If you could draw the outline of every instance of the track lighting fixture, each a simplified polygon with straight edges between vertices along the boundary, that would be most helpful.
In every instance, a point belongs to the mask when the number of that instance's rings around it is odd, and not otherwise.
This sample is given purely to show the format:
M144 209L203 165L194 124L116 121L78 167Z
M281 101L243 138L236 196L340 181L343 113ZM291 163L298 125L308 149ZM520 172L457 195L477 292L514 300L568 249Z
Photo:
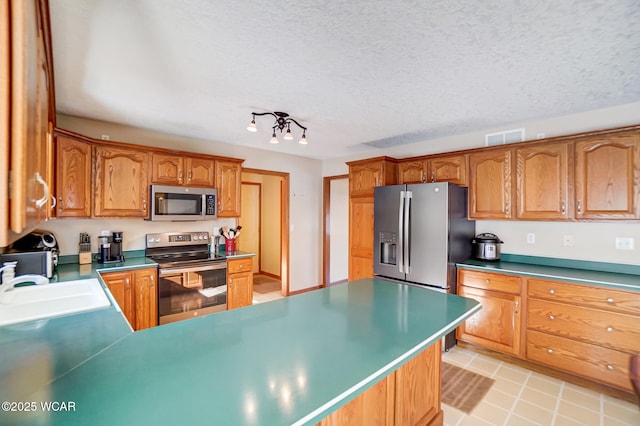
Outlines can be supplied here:
M273 132L269 143L275 144L280 143L276 135L276 129L280 130L281 134L285 128L287 129L283 138L286 140L293 140L293 136L290 127L291 123L293 123L299 127L303 132L299 143L305 145L307 144L306 133L307 128L303 126L294 119L289 116L289 114L282 112L268 112L260 113L252 112L252 119L247 128L248 131L253 132L257 132L257 127L255 121L256 116L270 115L274 117L275 121L272 127Z

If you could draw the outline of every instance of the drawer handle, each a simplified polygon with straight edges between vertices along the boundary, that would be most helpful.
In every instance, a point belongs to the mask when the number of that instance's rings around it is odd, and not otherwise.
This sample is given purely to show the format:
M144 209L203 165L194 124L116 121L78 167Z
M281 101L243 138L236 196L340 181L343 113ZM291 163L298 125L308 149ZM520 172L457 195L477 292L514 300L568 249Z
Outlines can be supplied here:
M613 371L614 369L614 368L611 364L607 364L606 368L610 371Z
M555 294L555 290L554 289L550 289L549 288L548 293L552 295Z
M607 298L607 303L614 303L614 299L612 298Z
M556 318L552 315L550 315L548 316L549 320L553 320Z
M553 353L553 349L549 348L548 350L547 348L547 353L552 354Z
M609 332L613 332L614 330L614 328L610 326L606 328L606 331Z

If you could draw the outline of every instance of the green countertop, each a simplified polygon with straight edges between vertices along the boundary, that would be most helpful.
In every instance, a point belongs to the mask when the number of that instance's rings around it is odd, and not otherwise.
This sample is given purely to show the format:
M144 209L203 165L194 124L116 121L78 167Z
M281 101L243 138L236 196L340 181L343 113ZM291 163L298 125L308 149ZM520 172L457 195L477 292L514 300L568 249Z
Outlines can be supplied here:
M248 307L129 333L119 325L102 324L112 314L111 310L84 314L85 319L68 317L51 320L39 330L0 330L4 363L0 383L4 401L73 401L74 412L44 412L40 409L30 413L0 412L0 424L160 424L279 425L315 423L359 394L446 334L481 307L475 300L377 279L364 279ZM41 378L26 390L19 392L25 377L17 370L30 364L23 352L30 352ZM65 360L52 365L39 359Z
M523 256L507 255L508 260L492 261L468 260L456 265L461 268L473 269L511 274L537 277L571 282L581 284L595 285L624 290L640 291L640 275L626 272L635 271L637 267L630 265L604 264L605 263L543 258L531 258ZM616 272L617 269L624 272Z

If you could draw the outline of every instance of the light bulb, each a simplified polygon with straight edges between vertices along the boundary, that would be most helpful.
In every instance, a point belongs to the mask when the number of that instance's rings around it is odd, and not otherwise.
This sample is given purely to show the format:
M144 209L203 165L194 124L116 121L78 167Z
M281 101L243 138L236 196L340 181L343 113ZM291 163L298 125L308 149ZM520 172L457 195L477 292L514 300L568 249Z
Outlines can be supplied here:
M247 130L250 132L257 132L257 128L255 123L255 119L252 119L251 123L248 125Z
M276 136L275 131L272 135L272 139L271 137L270 142L272 144L278 144L279 142L279 141Z
M287 140L293 140L293 137L291 132L289 128L288 128L284 136L284 139Z
M305 133L303 133L303 134L300 140L299 139L299 144L302 144L305 145L309 143L307 142Z

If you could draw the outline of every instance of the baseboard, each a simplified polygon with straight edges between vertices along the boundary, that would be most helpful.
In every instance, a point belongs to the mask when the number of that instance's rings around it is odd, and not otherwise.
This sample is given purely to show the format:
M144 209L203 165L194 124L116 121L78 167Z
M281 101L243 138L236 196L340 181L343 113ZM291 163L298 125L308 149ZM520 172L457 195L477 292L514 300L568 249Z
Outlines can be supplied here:
M262 271L259 271L257 274L266 276L277 280L281 280L281 276Z
M290 291L288 295L291 296L317 290L323 288L320 286L313 286L315 287L311 287L300 290L292 291Z

